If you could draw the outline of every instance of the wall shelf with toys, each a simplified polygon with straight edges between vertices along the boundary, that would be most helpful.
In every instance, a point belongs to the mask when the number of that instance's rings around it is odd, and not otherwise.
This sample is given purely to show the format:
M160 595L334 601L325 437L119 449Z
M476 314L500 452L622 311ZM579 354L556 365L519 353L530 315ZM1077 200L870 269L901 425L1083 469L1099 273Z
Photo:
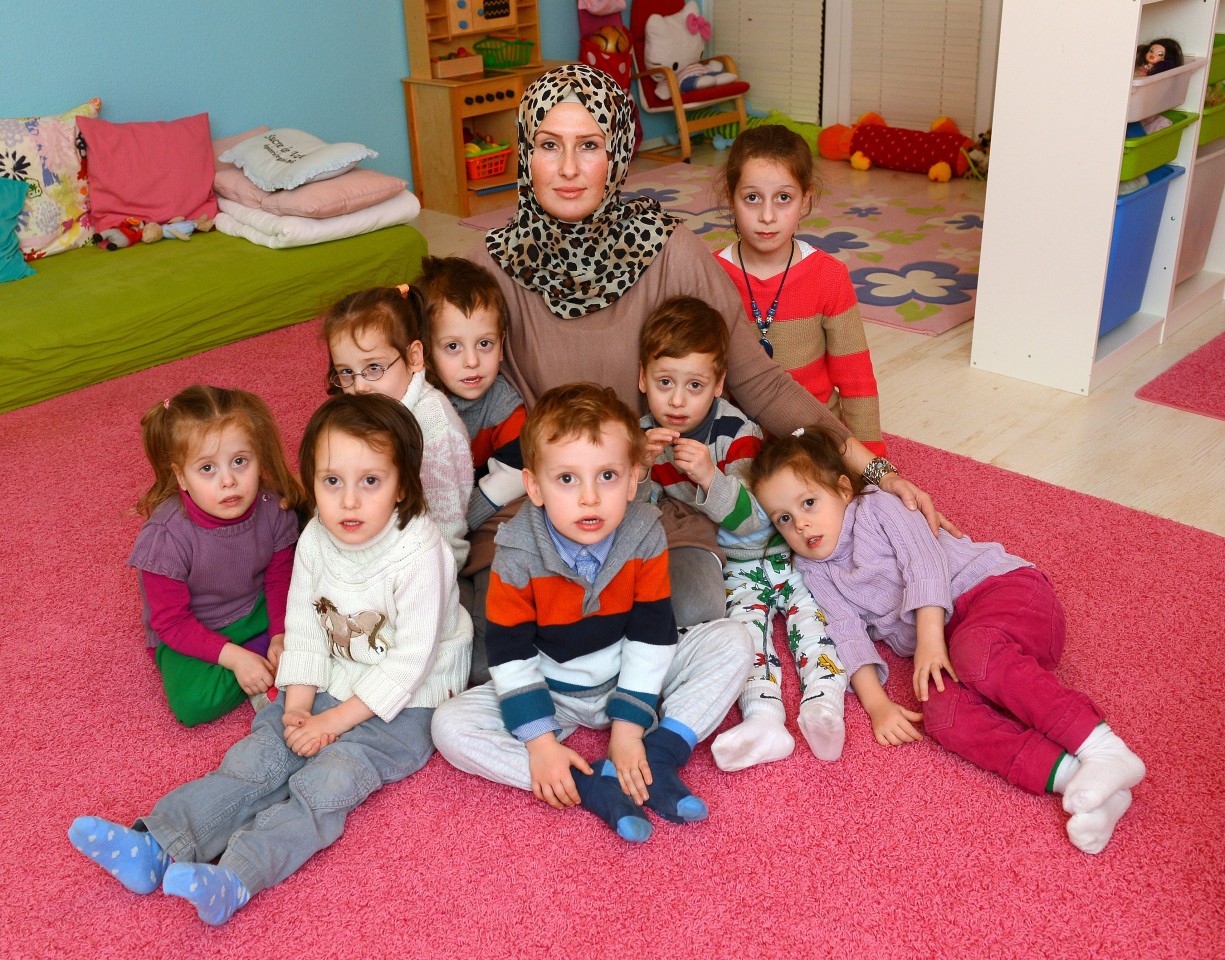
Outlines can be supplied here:
M518 104L526 85L555 64L541 60L537 0L403 0L410 75L402 80L409 137L414 190L425 207L465 217L514 202L506 192L516 183L515 126Z
M991 176L987 195L971 366L1084 395L1225 297L1225 237L1218 189L1206 212L1200 199L1222 167L1207 161L1221 144L1202 149L1204 103L1218 28L1218 0L1158 0L1122 5L1113 0L1035 0L1003 6L993 127ZM1127 268L1142 275L1135 302L1127 302L1118 318L1107 318L1118 268L1111 253L1136 246L1137 238L1127 234L1123 211L1131 184L1120 190L1125 161L1127 173L1142 169L1157 197L1143 243L1151 243L1152 255ZM1138 48L1160 38L1176 38L1184 55L1182 68L1146 78L1136 78ZM1126 151L1141 143L1127 125L1136 113L1163 113L1171 126L1161 143L1142 144L1153 156L1130 157ZM1062 64L1059 70L1032 70L1039 53ZM1209 220L1198 231L1183 228L1195 212ZM1056 142L1059 130L1075 129L1072 141ZM1179 261L1195 245L1195 256Z

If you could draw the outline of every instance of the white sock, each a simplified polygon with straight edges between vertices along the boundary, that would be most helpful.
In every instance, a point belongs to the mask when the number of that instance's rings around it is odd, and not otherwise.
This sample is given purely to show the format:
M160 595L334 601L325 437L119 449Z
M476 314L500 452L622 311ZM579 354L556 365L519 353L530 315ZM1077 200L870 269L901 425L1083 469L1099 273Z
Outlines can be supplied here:
M1106 724L1099 724L1075 753L1081 766L1071 778L1064 792L1063 804L1065 811L1071 814L1087 813L1102 807L1115 793L1132 788L1142 780L1146 771L1144 764Z
M787 731L783 719L772 712L763 711L749 714L740 724L715 737L711 749L716 765L722 770L729 772L740 770L759 764L784 759L794 751L794 737Z
M813 753L819 759L825 761L836 761L841 757L845 739L845 728L843 715L832 700L809 700L801 704L798 717L798 725Z
M1051 793L1064 794L1071 779L1080 768L1080 763L1073 754L1064 753L1056 765L1051 784Z
M1114 793L1098 808L1082 813L1075 814L1068 820L1066 828L1070 841L1080 850L1089 854L1097 854L1103 850L1111 838L1116 825L1132 803L1132 795L1129 789L1123 789Z

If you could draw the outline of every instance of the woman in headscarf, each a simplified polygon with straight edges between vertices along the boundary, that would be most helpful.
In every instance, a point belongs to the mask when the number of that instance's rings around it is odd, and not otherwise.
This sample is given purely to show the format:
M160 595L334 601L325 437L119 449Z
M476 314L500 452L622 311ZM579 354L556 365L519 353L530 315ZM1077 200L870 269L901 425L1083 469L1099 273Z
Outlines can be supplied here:
M493 230L466 256L495 274L508 302L510 321L501 369L530 407L550 387L585 379L613 387L632 410L644 410L638 386L638 346L641 327L657 303L677 295L697 296L718 309L731 333L726 387L739 406L771 434L782 435L815 421L829 424L847 443L845 462L853 476L884 470L879 485L925 515L933 526L941 520L929 497L855 440L843 424L768 357L742 320L743 307L736 290L702 241L652 199L623 199L621 193L633 151L634 124L631 98L609 75L582 64L569 64L546 72L526 90L518 111L518 204L509 225ZM708 519L666 499L661 505L669 544L674 606L681 627L723 617L725 596L714 527ZM493 550L488 529L475 532L468 572L490 562Z

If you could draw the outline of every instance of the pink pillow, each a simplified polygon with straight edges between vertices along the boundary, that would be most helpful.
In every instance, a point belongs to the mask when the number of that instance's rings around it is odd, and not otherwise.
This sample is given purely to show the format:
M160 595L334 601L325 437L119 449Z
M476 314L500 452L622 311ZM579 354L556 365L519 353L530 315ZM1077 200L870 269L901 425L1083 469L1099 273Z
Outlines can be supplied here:
M231 165L224 165L214 177L214 187L218 195L248 207L257 208L278 216L294 216L318 219L336 216L364 209L394 197L406 189L407 181L372 170L359 167L332 179L307 183L289 190L266 192L255 186L242 171Z
M129 216L161 224L179 215L189 220L218 213L213 187L214 165L207 113L171 121L118 123L80 117L77 124L86 143L91 212L96 231L117 227Z

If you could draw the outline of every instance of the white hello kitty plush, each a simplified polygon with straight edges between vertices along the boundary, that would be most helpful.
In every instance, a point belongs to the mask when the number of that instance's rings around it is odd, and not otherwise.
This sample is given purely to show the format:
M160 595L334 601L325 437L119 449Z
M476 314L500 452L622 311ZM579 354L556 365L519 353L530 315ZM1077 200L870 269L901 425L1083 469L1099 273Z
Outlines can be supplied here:
M728 84L738 79L736 74L728 72L720 61L702 61L701 57L711 32L709 23L701 14L697 3L689 0L679 12L669 16L653 15L647 19L645 28L644 59L646 68L657 66L668 66L675 72L682 92ZM669 101L671 95L666 81L661 74L656 81L655 93L658 98Z

